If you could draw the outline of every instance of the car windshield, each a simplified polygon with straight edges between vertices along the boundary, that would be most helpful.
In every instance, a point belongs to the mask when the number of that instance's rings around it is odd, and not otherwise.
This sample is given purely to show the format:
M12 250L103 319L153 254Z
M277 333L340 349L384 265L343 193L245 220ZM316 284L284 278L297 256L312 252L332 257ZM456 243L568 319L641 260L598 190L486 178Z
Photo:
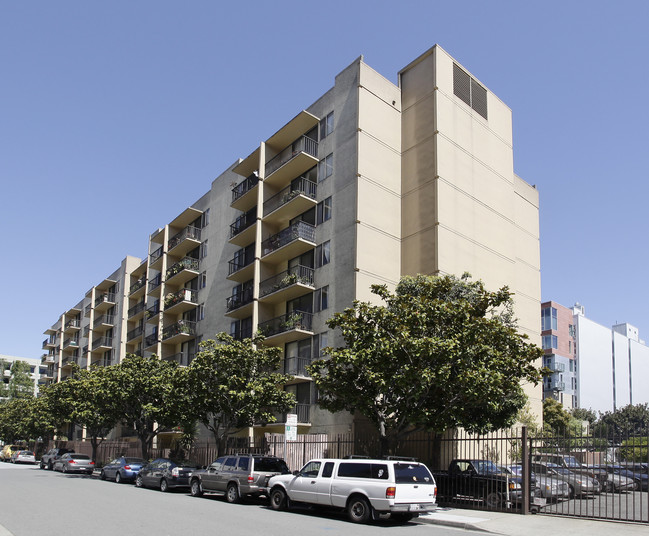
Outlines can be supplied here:
M426 483L433 484L434 481L429 471L425 465L412 463L397 463L394 465L395 475L395 479L397 483L411 483L415 482L420 483Z
M495 474L500 474L501 472L495 463L491 461L483 460L479 460L472 462L478 474L482 475Z
M89 456L80 454L71 454L70 457L71 459L80 460L89 460L90 458Z
M256 458L254 462L254 471L271 472L277 472L281 473L286 474L290 472L287 465L283 459L277 458Z
M583 467L581 465L574 457L570 456L566 456L564 459L567 467L570 468L579 468Z

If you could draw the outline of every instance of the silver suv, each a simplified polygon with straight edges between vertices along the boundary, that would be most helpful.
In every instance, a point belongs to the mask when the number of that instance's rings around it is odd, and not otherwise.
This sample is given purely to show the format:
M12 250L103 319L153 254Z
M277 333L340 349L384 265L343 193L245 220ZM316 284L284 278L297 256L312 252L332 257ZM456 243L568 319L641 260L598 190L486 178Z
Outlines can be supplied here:
M228 502L233 503L239 502L242 497L251 496L257 496L265 494L268 481L272 476L291 473L283 459L277 457L252 454L237 454L220 457L204 470L196 471L192 474L190 481L190 489L192 496L200 496L204 493L215 493L224 494Z

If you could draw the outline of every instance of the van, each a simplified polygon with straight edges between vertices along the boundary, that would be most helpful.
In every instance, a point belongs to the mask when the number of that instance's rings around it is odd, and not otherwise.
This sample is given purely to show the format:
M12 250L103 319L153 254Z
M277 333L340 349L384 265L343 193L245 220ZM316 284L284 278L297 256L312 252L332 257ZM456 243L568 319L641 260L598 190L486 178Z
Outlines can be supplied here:
M291 474L274 476L267 482L271 508L278 510L286 509L295 503L315 504L344 510L352 522L363 523L385 514L399 521L406 522L423 513L427 513L435 509L437 489L434 477L425 465L410 459L354 459L318 459L309 461L302 469Z

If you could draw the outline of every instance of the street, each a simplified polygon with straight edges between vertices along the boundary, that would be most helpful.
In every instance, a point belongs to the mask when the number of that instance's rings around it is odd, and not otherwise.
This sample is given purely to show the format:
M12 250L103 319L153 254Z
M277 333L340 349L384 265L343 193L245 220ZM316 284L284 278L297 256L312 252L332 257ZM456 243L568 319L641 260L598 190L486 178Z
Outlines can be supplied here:
M194 498L184 491L165 493L150 489L140 489L130 484L117 484L86 475L69 475L41 470L36 466L0 463L0 536L33 536L41 534L45 536L130 535L150 535L209 534L226 530L236 535L247 536L294 534L299 532L300 536L312 536L336 534L371 535L381 528L397 535L403 534L433 536L457 533L459 529L415 522L399 525L386 521L368 525L352 525L342 513L302 509L289 512L276 512L267 508L264 501L252 501L241 504L229 504L221 497ZM472 531L460 530L464 534L479 534ZM2 531L3 526L9 533Z

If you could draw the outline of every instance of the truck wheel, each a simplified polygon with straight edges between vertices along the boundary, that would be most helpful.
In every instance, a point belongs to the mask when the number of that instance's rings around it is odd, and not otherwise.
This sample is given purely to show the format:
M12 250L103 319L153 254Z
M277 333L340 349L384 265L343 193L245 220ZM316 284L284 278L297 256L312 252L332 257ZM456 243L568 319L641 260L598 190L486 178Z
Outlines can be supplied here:
M287 498L286 494L283 489L279 488L274 488L270 494L270 505L272 509L277 510L285 510L287 507Z
M350 521L357 523L365 523L371 518L371 506L365 498L361 496L351 497L349 501L347 511Z
M488 508L496 508L500 505L501 499L499 493L494 491L488 491L485 495L484 500Z
M240 501L240 496L238 488L235 483L230 483L227 487L226 494L226 498L227 502L232 503L236 503Z

